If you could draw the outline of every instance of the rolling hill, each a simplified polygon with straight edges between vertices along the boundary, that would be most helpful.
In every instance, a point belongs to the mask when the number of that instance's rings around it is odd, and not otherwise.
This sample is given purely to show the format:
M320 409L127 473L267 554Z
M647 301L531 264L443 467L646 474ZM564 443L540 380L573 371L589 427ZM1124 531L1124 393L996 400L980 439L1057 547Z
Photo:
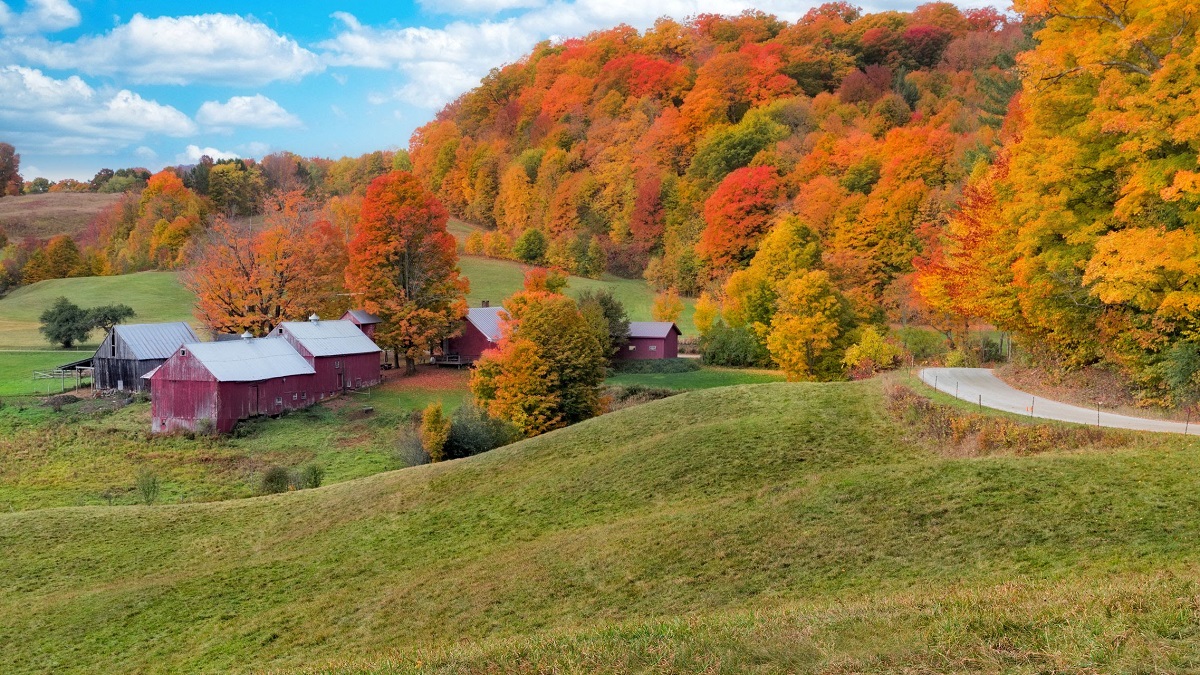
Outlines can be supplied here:
M123 194L71 193L47 193L6 197L0 200L0 229L6 233L10 240L18 241L26 237L44 239L60 234L75 236L82 232L97 213L122 199Z
M235 671L312 668L327 672L580 672L599 671L708 672L1184 669L1200 665L1198 579L1200 458L1181 441L1135 436L1134 446L1101 451L1071 450L1031 456L958 457L913 443L885 410L880 381L847 384L766 384L694 392L622 411L469 459L391 472L315 490L229 502L178 506L46 509L0 516L0 653L0 671Z

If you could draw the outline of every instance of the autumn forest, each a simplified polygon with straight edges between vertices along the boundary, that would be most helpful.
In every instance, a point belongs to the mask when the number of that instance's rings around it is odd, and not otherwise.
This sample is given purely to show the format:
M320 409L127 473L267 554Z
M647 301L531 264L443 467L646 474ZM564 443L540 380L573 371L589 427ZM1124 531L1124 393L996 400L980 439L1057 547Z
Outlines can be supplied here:
M622 25L579 38L541 43L522 60L499 67L415 132L407 148L334 161L284 153L165 169L109 171L91 183L25 183L25 190L96 190L114 179L128 192L77 237L5 242L4 287L61 277L179 268L199 299L198 312L213 330L262 332L280 318L344 310L346 285L369 286L355 260L377 255L381 242L365 234L377 221L367 188L384 176L397 191L427 190L445 213L479 227L462 243L466 254L516 260L580 276L641 278L662 294L696 297L695 332L742 345L743 365L775 365L793 379L843 379L853 367L846 353L903 326L928 326L943 332L964 364L979 360L979 331L1004 331L1031 359L1061 369L1101 363L1118 368L1150 400L1180 404L1200 395L1200 186L1196 35L1200 20L1185 1L1018 0L1013 14L933 2L910 11L867 14L845 2L824 4L791 23L760 12L659 21L644 33ZM280 276L305 279L281 286Z

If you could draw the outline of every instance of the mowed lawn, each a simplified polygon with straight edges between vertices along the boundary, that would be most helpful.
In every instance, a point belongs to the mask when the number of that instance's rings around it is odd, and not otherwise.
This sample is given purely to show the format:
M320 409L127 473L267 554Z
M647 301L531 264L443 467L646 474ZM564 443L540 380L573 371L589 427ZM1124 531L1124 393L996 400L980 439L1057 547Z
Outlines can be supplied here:
M1192 438L1131 434L1125 447L966 457L954 449L918 444L886 410L879 380L856 383L747 385L692 392L621 411L469 459L385 473L314 490L220 503L50 509L0 515L0 672L273 671L333 666L332 672L1187 672L1200 667L1200 461Z

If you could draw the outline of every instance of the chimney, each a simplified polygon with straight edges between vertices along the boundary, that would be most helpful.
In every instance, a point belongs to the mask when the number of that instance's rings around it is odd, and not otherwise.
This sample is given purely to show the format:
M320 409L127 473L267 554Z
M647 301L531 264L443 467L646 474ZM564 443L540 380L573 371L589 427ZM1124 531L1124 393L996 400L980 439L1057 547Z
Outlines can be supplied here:
M481 307L486 308L490 307L490 300L482 300L481 303Z
M311 323L316 324L319 322L319 318L317 314L315 313L314 313L308 317L308 319Z
M248 341L252 339L253 335L247 330L240 336L243 341Z

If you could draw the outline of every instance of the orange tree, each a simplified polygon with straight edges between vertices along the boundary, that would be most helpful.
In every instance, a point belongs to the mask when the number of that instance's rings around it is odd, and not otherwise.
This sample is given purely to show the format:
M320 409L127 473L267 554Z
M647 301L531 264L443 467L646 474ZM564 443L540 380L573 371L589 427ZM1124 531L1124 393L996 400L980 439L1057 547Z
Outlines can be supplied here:
M406 172L394 171L375 179L369 186L361 208L361 215L349 245L349 263L345 276L347 288L358 296L363 308L380 316L384 320L376 334L377 340L405 358L407 374L415 373L416 360L433 345L455 334L466 311L467 280L460 275L455 239L446 231L447 211L416 177Z
M504 335L498 348L484 353L472 375L471 388L479 404L494 418L508 420L527 436L532 436L593 417L600 412L600 387L604 379L607 357L600 332L608 329L585 318L573 300L560 294L541 291L525 291L507 300L505 306L511 313L504 325Z

